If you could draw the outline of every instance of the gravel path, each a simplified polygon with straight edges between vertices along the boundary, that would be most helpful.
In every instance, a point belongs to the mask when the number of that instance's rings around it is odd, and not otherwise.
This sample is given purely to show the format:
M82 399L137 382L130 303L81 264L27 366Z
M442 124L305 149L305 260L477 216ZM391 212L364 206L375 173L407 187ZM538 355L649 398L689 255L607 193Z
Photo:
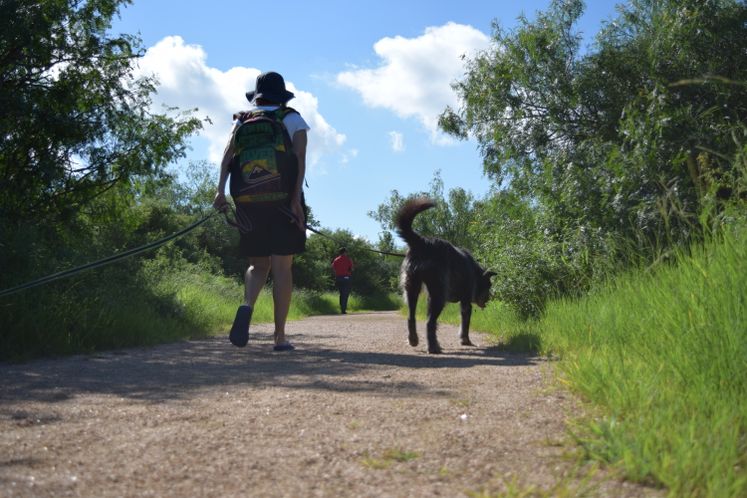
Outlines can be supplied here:
M592 496L656 496L654 491L625 483L595 478L589 483L567 477L572 463L564 457L565 421L575 404L568 394L551 387L551 366L546 360L528 355L507 354L489 346L488 337L473 333L474 348L458 346L456 326L442 325L439 336L445 355L426 355L423 346L409 348L404 317L390 312L311 318L289 324L288 336L298 348L292 352L272 352L270 325L252 325L248 347L236 349L223 337L138 349L0 366L0 496L174 497L295 496L431 497L486 496L514 488L545 490L550 497L561 491Z

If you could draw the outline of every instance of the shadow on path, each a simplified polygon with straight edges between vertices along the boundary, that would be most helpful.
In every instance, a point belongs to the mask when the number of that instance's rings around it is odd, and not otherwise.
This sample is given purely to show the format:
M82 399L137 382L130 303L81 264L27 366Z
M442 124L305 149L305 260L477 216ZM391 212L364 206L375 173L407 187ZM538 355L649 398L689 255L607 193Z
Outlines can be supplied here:
M539 360L535 356L507 353L494 348L461 350L441 355L428 355L403 345L403 353L335 350L319 346L316 334L293 334L298 350L284 353L273 352L270 347L270 335L257 333L246 348L235 348L224 338L215 338L66 358L34 361L23 364L0 364L0 404L17 401L35 401L46 402L63 401L80 394L105 394L155 402L179 399L190 395L192 391L230 385L250 388L280 386L288 388L348 392L366 392L398 397L432 395L436 393L417 382L390 379L391 367L410 369L458 369L487 366L504 367L533 364Z

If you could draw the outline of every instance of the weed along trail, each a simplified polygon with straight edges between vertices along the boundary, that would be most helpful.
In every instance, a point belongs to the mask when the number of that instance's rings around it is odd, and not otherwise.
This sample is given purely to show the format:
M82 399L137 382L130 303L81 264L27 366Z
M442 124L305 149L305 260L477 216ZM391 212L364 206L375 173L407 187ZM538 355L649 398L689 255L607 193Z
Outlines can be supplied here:
M404 317L390 312L317 317L289 323L288 334L298 349L290 352L272 352L271 325L252 325L248 347L235 349L225 337L18 364L0 364L0 497L245 496L368 496L372 497L491 496L508 491L511 496L532 490L571 496L656 496L654 491L608 479L571 477L574 464L567 456L565 421L576 408L570 395L552 386L552 365L543 358L500 352L484 335L474 333L475 348L459 346L457 327L441 325L442 355L425 355L424 346L409 348Z

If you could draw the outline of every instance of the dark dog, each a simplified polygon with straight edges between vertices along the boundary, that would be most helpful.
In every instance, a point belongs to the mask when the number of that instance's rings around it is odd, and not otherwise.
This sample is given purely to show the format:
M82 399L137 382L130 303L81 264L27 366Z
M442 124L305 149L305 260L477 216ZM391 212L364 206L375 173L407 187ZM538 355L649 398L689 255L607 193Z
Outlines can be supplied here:
M447 301L461 303L461 328L460 337L462 345L472 345L468 335L473 302L483 309L490 296L491 277L497 274L483 268L477 263L469 252L439 238L423 237L412 230L412 222L417 214L435 205L430 199L421 198L408 201L399 211L396 218L397 233L405 240L409 247L401 268L401 284L409 307L408 328L410 346L418 346L415 312L418 298L423 284L427 287L428 295L427 341L429 353L440 353L441 349L436 336L437 320Z

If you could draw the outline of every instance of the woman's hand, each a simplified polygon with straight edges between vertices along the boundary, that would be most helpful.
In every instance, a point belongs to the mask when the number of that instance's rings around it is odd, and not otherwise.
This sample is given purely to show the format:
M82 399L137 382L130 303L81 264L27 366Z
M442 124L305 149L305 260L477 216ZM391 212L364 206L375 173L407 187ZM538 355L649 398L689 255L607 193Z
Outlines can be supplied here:
M213 207L217 210L221 212L225 212L229 209L229 204L226 198L224 193L220 192L217 192L214 199L213 203Z
M295 217L296 223L298 227L301 231L306 231L306 223L305 214L302 205L300 197L301 196L295 195L292 198L290 208Z

